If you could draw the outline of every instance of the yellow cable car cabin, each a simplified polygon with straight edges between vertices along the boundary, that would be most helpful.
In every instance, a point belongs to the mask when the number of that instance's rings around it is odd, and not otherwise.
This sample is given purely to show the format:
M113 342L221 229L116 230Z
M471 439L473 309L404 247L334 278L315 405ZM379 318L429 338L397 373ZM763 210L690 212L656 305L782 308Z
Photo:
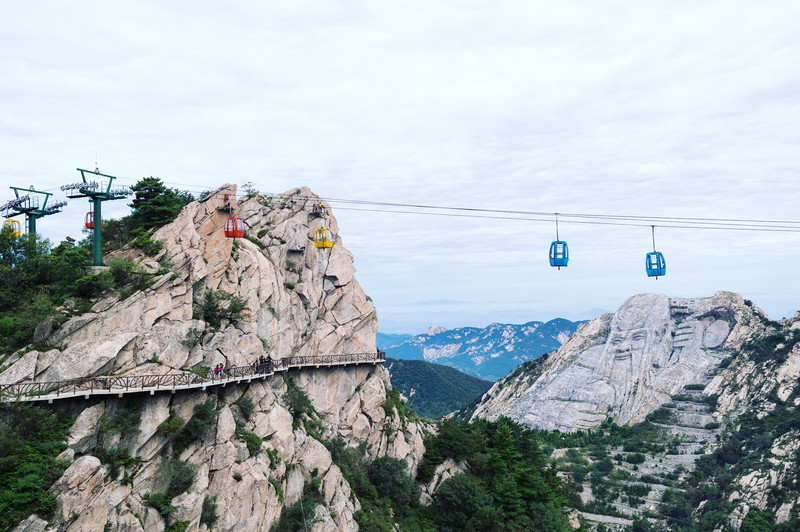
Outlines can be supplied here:
M315 236L314 240L316 248L331 248L333 243L332 239L332 235L330 229L326 227L315 230Z
M21 235L21 225L18 220L10 219L6 219L3 225L3 229L10 228L11 236L18 237Z

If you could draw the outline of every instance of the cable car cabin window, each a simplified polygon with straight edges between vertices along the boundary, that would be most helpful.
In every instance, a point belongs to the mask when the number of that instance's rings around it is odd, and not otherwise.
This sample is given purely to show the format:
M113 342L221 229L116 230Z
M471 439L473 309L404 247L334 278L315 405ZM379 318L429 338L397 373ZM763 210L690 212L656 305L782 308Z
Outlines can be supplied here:
M649 277L653 277L664 276L666 273L666 265L664 257L661 252L651 252L646 255L646 272Z
M550 265L554 267L567 267L569 258L568 247L566 241L553 241L550 248L549 258L550 260Z
M315 248L332 248L332 236L330 230L327 228L322 228L315 230Z
M244 237L244 223L242 219L238 217L228 217L225 223L224 232L226 237L231 238L240 238Z

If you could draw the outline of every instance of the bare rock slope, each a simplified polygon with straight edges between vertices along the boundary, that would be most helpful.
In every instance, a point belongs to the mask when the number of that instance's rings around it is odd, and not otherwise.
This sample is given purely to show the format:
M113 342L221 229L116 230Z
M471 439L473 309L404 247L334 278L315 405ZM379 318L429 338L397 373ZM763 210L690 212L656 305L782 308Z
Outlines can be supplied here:
M369 456L389 455L406 461L413 474L424 451L421 426L401 420L396 410L384 408L389 377L382 365L295 371L288 374L309 399L317 414L294 415L286 401L287 383L280 376L224 388L119 398L78 399L55 406L69 409L77 417L64 458L73 462L52 489L58 500L55 519L48 523L32 515L18 530L158 531L178 521L187 521L189 532L209 528L200 521L205 502L216 501L218 518L213 530L265 530L278 520L284 507L300 500L305 482L318 484L323 503L311 509L310 528L317 530L357 530L353 515L361 507L321 439L343 438L348 446L364 448ZM151 237L164 243L163 251L151 258L134 249L115 254L141 263L153 276L151 286L124 299L115 294L97 302L91 312L71 319L46 339L55 349L12 356L13 365L0 375L0 382L51 381L90 376L174 373L222 364L226 367L248 365L267 353L275 359L291 356L374 352L378 322L375 310L354 276L353 257L343 245L329 207L323 204L334 239L332 249L315 249L311 236L324 220L310 211L321 200L304 187L271 197L256 194L236 201L236 186L226 185L202 201L189 204L173 222L161 228ZM170 459L179 459L197 470L190 488L171 501L176 510L167 520L146 502L147 494L166 491ZM217 412L213 426L177 454L174 437L161 423L179 416L188 421L197 407L210 399ZM202 318L209 293L235 295L245 302L244 317L230 324L226 319L215 327ZM225 193L246 225L248 238L233 239L223 236ZM119 469L102 459L110 449L123 449L135 459ZM108 420L130 419L129 412L138 412L131 426L116 434ZM245 417L242 399L255 405L251 416ZM156 275L166 264L171 271Z
M752 331L742 321L742 316L751 313L740 296L729 292L719 292L714 297L683 299L657 294L636 295L627 300L616 313L603 315L582 326L562 347L542 361L535 372L514 372L489 390L473 414L473 418L506 416L533 427L569 431L597 427L608 417L620 424L640 422L650 412L682 390L685 385L700 382L704 375Z
M518 368L486 393L472 417L496 418L504 415L531 426L568 432L597 426L607 419L626 425L646 421L632 430L640 435L635 442L616 442L604 452L617 458L611 474L598 482L593 471L591 486L585 486L585 502L597 499L596 511L613 507L612 515L642 516L645 509L651 512L648 519L670 530L729 530L752 529L798 530L800 520L800 311L793 318L774 322L750 302L726 291L709 298L680 299L651 294L633 296L614 314L603 315L581 327L561 349ZM583 514L590 521L612 526L605 516ZM638 497L628 488L641 488ZM608 432L609 426L604 424L598 433ZM565 465L563 475L575 470ZM638 460L627 460L631 454L638 454ZM576 449L560 449L562 454Z

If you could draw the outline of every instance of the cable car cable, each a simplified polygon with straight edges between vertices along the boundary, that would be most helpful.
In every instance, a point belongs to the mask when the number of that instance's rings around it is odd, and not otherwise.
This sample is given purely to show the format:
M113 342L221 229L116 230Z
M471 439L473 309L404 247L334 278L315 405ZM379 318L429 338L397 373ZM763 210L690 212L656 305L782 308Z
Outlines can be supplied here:
M461 218L491 219L502 220L550 222L550 219L529 217L496 216L446 213L392 210L391 214L406 214ZM699 229L712 230L782 232L796 233L800 232L800 228L772 228L767 226L749 227L743 226L723 227L685 225L662 225L662 227L666 227L674 229ZM592 225L616 226L635 227L650 227L651 224L646 223L590 221L572 220L571 224ZM381 209L375 209L348 207L339 207L339 210L386 213L388 211Z
M670 228L778 232L800 232L800 221L788 220L764 220L756 219L684 217L601 214L585 213L556 213L563 218L568 218L570 223L577 223L589 225L613 225L639 227L653 224L648 222L659 221L661 226ZM410 214L420 214L485 219L498 219L532 221L548 221L552 219L553 213L548 212L451 206L441 206L425 204L373 201L342 198L328 198L312 196L297 196L293 199L323 201L348 205L391 207L391 213ZM204 186L161 181L165 184L184 186L204 191L209 190ZM347 210L373 212L388 212L384 209L364 209L340 206L340 210ZM397 207L409 209L422 209L442 211L452 211L444 213L396 210ZM215 198L218 194L209 194L201 199ZM491 214L520 216L487 216ZM133 178L119 178L135 181ZM274 197L276 194L263 194ZM476 213L474 214L455 214L457 213Z

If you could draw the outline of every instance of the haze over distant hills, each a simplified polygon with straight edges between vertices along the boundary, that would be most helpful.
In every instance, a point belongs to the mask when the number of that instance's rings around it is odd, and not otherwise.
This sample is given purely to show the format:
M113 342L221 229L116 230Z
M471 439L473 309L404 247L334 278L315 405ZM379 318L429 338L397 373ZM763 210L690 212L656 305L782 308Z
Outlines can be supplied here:
M432 327L420 335L412 336L378 334L376 340L378 347L386 352L388 357L409 360L424 360L450 366L468 374L487 380L495 381L503 377L520 364L559 348L575 331L581 323L558 318L546 322L534 321L523 324L492 324L485 328L466 327L449 330L439 327Z

